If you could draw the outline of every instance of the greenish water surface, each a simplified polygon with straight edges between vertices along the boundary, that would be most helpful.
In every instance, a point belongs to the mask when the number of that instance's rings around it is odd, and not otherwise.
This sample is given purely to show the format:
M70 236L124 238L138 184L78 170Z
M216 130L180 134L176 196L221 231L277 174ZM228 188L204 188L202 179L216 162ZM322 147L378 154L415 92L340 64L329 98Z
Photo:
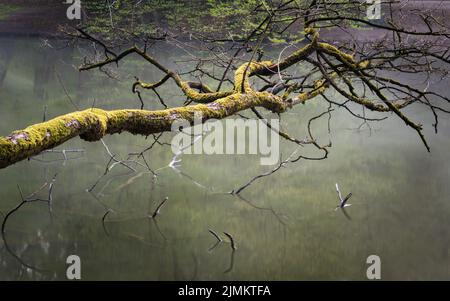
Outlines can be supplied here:
M113 168L92 191L87 191L101 177L110 158L101 142L89 143L76 138L55 149L84 150L67 154L68 160L60 153L46 153L0 171L0 203L1 219L21 201L17 184L26 196L57 174L52 193L51 213L46 203L28 203L7 219L5 234L9 249L25 263L46 270L42 272L23 267L0 240L0 280L66 279L66 257L72 254L80 256L83 280L366 280L366 258L373 253L381 257L383 280L450 280L449 236L450 222L450 124L447 116L441 116L438 135L433 134L431 113L422 108L412 109L407 112L422 122L433 152L427 153L416 134L393 116L382 122L373 122L371 130L355 118L342 109L332 111L331 134L327 132L327 115L313 123L314 134L323 145L332 140L329 158L322 161L300 161L288 165L269 177L261 178L242 193L243 199L224 193L241 186L257 175L274 167L260 165L257 155L183 155L180 173L167 166L173 157L169 146L156 146L146 153L147 163L158 173L156 177L140 165L135 173L120 165ZM98 71L80 73L72 66L80 64L83 50L49 48L41 39L0 39L0 64L6 72L0 84L0 136L41 121L46 110L46 119L80 108L98 107L106 109L139 108L139 101L130 88L135 75L148 81L158 81L162 75L135 57L110 71L121 80L115 80ZM293 136L305 139L307 121L327 108L321 100L297 107L282 116L282 125ZM140 151L152 144L153 139L124 133L103 138L111 152L124 160L129 153ZM181 50L162 46L151 51L171 68L182 68L173 64ZM344 194L352 191L351 206L347 209L350 219L334 209L338 201L335 189L337 181ZM169 106L180 105L184 100L175 85L159 90ZM148 110L162 108L155 95L150 92L142 94ZM232 233L238 249L233 252L222 232ZM155 220L148 218L166 196L168 200ZM282 141L281 152L286 158L296 147ZM211 250L216 241L207 229L220 233L225 241ZM309 146L299 150L299 154L320 155ZM171 134L164 134L160 141L170 142ZM442 85L435 88L448 95L447 87ZM38 197L46 198L47 190L42 190Z

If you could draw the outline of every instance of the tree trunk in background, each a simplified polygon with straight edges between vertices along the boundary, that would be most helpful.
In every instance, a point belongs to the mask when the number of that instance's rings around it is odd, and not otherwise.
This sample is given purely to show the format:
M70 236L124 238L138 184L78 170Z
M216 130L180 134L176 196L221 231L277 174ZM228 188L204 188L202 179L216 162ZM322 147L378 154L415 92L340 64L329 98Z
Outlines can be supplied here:
M50 80L54 69L55 59L47 49L43 49L40 54L36 60L35 70L34 75L34 93L36 97L40 100L44 100L47 96L47 91L46 87Z
M3 85L3 83L6 77L9 65L12 59L14 50L14 42L9 39L5 41L5 40L0 43L0 89Z

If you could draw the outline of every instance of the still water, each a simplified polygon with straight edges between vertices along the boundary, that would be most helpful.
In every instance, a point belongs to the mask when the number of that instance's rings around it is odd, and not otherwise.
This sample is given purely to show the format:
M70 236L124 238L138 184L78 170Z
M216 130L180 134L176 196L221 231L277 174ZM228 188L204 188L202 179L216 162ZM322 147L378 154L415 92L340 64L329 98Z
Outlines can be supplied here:
M333 142L329 158L323 161L305 161L289 164L271 176L259 179L242 193L243 199L225 193L241 186L257 175L274 167L260 165L257 155L183 155L180 173L168 167L173 155L168 145L156 146L146 153L146 160L158 176L137 165L135 173L120 164L99 181L110 158L102 142L88 143L76 138L55 149L77 150L66 154L50 152L0 171L0 212L1 219L21 201L18 185L25 196L37 190L56 175L50 208L45 202L27 203L7 219L5 236L9 249L25 263L45 271L40 272L23 266L0 240L0 280L66 279L66 258L73 253L81 258L82 280L362 280L366 279L367 257L374 254L381 258L381 277L385 280L411 280L450 279L450 162L450 124L448 116L441 116L438 136L432 130L432 115L423 108L413 108L407 112L425 124L425 132L433 151L428 154L414 132L393 116L382 122L374 122L370 130L357 119L338 108L331 114L331 133L327 131L327 115L314 123L313 132L322 144ZM9 38L0 40L0 76L0 135L7 135L12 131L43 120L44 111L47 119L80 108L98 107L106 109L139 108L139 101L130 88L135 75L148 81L158 81L162 75L136 58L108 71L113 79L98 71L80 73L73 67L80 64L85 50L68 48L60 50L50 40ZM291 135L301 139L305 138L307 121L327 108L318 100L298 107L283 115L281 124ZM117 158L126 159L128 154L141 151L153 143L153 138L122 134L103 138L105 143ZM152 50L168 67L182 69L182 64L172 63L183 55L179 49L166 46ZM159 90L169 106L179 105L185 100L174 85ZM338 202L335 186L336 181L344 194L353 193L347 212L351 218L334 209ZM154 94L147 92L143 94L146 110L163 108ZM296 147L282 141L280 150L285 159ZM155 220L148 218L166 196L168 200ZM224 232L234 236L237 249L233 252ZM299 154L321 155L308 147L299 150ZM224 241L214 247L216 240L209 229L221 235ZM38 197L47 199L48 190L39 191ZM164 134L160 141L170 142L171 134ZM435 87L448 95L444 85Z

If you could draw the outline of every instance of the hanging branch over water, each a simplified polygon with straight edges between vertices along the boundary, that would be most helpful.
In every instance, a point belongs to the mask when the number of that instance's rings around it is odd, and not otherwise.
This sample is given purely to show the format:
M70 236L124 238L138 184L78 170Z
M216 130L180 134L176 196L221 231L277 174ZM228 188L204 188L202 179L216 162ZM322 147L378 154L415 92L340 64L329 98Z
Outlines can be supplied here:
M385 18L384 23L367 21L364 15L368 7L356 1L343 4L324 1L276 1L256 8L254 13L263 14L262 22L244 39L237 41L194 36L195 40L200 43L200 51L208 51L209 57L195 57L190 49L183 48L196 64L192 71L179 73L166 67L150 53L148 42L159 39L143 38L140 43L136 37L134 46L121 51L109 46L81 28L68 34L75 38L89 41L101 47L101 51L96 60L85 59L79 70L84 71L115 65L132 55L137 56L162 73L162 78L153 84L137 79L132 86L132 91L138 94L143 106L141 91L153 90L173 81L192 104L159 110L126 109L109 111L96 108L73 112L14 132L0 138L0 169L50 149L78 136L87 141L97 141L106 135L127 132L146 136L171 130L172 123L183 118L193 123L195 113L201 113L203 122L209 119L222 119L250 109L260 117L255 109L260 107L280 115L297 105L316 100L326 101L332 106L344 107L352 116L368 121L376 120L354 112L355 107L382 114L393 113L409 127L416 131L429 152L430 148L423 133L423 126L406 115L404 109L413 105L421 105L429 109L435 119L434 126L437 133L438 114L450 113L448 95L428 90L437 75L441 80L448 77L448 67L450 55L448 50L450 31L444 20L431 12L416 13L412 10L408 13L416 18L413 25L419 29L415 30L402 23L402 11L406 8L392 1L396 12ZM280 54L278 59L266 59L260 44L267 35L292 29L295 24L304 32L304 42L296 51L284 57ZM356 24L379 30L385 35L369 43L359 42L349 28ZM424 87L404 83L396 78L399 73L413 73L424 78ZM196 74L218 83L218 89L213 89L201 81L191 81L183 79L183 74ZM328 42L324 28L347 34L339 45ZM181 48L187 44L168 33L158 38ZM323 151L327 157L329 145L320 145L312 138L308 143ZM221 75L217 75L204 68L207 64L225 69ZM298 145L302 142L279 130L279 136ZM329 92L338 92L345 100L344 104L331 98ZM232 42L230 57L221 44L225 41ZM308 70L299 76L293 73L293 69ZM261 90L253 88L259 81L265 85ZM239 53L252 52L250 60ZM228 77L230 70L234 70L234 80ZM166 102L157 94L159 101L166 107ZM227 89L225 83L233 83L233 87ZM308 130L312 137L309 121Z

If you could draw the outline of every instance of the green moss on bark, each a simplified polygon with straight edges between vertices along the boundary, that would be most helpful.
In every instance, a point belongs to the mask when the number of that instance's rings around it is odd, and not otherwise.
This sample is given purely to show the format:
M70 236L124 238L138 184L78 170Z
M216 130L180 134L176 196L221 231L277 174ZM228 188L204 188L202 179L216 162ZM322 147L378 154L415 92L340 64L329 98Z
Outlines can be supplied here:
M155 111L137 110L121 110L107 111L99 109L89 109L60 116L46 122L35 124L21 130L12 132L9 136L0 137L0 169L59 145L72 138L78 136L87 141L95 141L101 139L104 135L119 133L125 131L135 134L148 135L159 132L170 131L174 121L182 119L186 120L192 124L197 116L201 116L203 122L211 118L220 119L224 118L251 107L262 107L275 112L282 112L286 109L286 105L280 97L266 92L250 92L246 94L236 93L207 104L201 104Z

